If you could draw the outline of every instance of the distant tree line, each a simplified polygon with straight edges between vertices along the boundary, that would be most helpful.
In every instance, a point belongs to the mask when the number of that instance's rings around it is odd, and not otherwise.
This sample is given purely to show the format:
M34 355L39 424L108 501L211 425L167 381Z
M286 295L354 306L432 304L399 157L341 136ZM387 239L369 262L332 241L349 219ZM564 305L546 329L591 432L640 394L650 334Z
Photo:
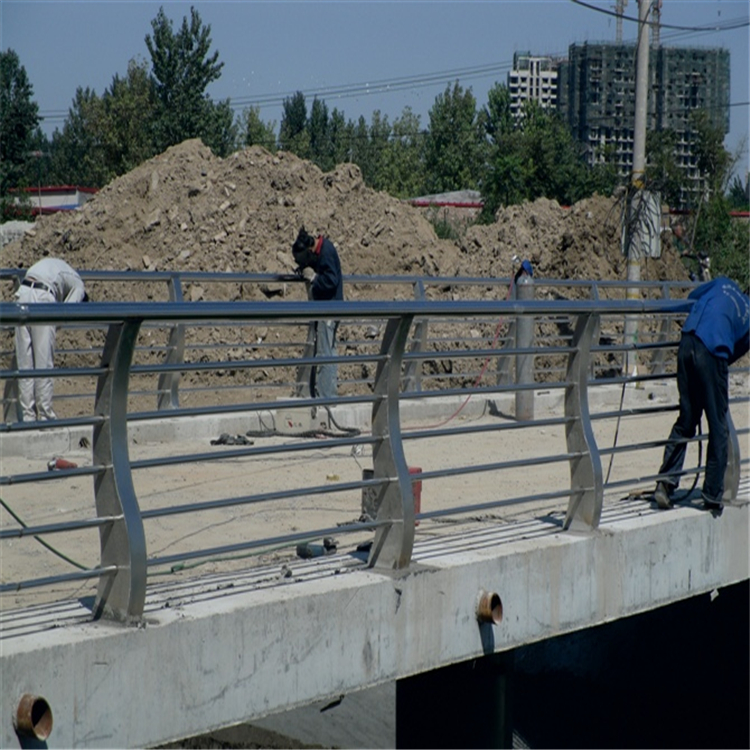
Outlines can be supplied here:
M0 198L3 221L19 213L16 188L47 184L72 184L98 188L168 148L190 138L199 138L220 157L249 145L292 152L328 171L344 161L358 164L367 185L402 199L457 190L478 189L484 201L483 221L491 221L499 207L546 197L567 206L595 193L610 195L620 186L612 153L603 150L595 166L590 166L560 115L529 101L519 117L513 116L508 88L499 82L489 91L487 104L479 107L471 91L456 82L435 98L426 128L408 106L392 121L376 109L370 119L347 120L341 111L316 98L309 105L300 91L283 102L281 125L262 121L258 108L249 108L236 118L228 100L214 102L205 91L221 75L223 64L211 49L210 26L204 24L194 7L176 31L161 7L145 40L150 60L131 59L124 77L116 75L101 96L89 89L78 88L63 127L48 138L43 134L33 89L15 51L0 51ZM696 112L693 121L698 166L702 177L700 189L688 184L675 159L677 135L670 130L648 133L646 187L660 193L664 202L691 210L695 218L691 233L694 247L709 248L714 273L726 273L748 285L748 225L730 221L729 210L748 207L748 190L737 177L729 184L735 163L723 145L723 135L703 112Z

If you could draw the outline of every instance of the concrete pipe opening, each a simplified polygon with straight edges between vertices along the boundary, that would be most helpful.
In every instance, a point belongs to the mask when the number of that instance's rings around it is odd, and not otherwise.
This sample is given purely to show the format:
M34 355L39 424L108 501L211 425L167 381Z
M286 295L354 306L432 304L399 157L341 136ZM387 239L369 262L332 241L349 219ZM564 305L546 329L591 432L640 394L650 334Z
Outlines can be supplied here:
M53 721L51 708L44 698L29 694L24 694L19 701L14 722L17 733L35 738L40 741L46 740L52 731Z
M502 621L503 615L503 607L502 602L498 594L493 592L481 591L477 607L477 619L481 622L491 623L497 625Z

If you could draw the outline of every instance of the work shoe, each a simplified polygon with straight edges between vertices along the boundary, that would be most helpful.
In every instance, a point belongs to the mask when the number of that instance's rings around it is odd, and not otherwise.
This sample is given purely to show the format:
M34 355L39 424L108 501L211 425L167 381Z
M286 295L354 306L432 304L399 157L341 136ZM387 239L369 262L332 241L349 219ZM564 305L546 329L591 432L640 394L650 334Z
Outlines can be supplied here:
M715 514L721 514L723 507L723 503L720 499L716 499L710 498L702 492L703 505L703 509L711 512Z
M654 494L654 498L657 504L660 509L669 509L673 507L670 497L668 486L663 482L658 482Z

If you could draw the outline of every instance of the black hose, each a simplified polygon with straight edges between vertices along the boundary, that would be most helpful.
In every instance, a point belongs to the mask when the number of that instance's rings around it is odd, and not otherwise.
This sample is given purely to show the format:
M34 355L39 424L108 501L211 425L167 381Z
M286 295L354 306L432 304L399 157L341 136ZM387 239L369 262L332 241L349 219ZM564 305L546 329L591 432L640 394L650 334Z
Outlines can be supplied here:
M33 538L43 546L57 556L81 570L89 570L89 568L68 557L53 547L37 535L36 534ZM0 503L5 509L22 528L29 528L23 521L7 504L1 497L0 499Z

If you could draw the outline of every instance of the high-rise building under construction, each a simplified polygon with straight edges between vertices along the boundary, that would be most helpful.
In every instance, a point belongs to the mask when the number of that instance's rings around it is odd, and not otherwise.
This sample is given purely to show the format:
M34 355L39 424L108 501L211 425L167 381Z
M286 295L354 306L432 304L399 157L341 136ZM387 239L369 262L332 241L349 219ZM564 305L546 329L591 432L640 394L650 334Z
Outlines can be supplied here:
M570 45L568 59L560 64L558 72L558 108L566 119L576 140L583 145L587 161L592 164L605 160L616 165L620 177L629 177L632 170L635 115L636 44L620 43L585 43ZM722 48L684 48L659 46L650 48L648 87L647 131L673 130L677 137L675 156L677 165L696 188L700 188L695 147L696 135L691 113L704 109L712 123L726 134L729 130L729 51Z

